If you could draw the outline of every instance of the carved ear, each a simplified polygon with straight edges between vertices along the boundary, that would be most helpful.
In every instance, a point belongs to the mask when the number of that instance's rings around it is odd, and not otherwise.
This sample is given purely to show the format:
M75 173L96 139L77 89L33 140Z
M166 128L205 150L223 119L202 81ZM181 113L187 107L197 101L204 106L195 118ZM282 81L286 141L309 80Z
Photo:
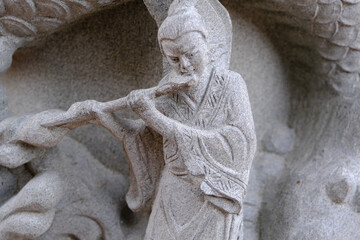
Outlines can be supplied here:
M220 60L226 61L227 57L229 54L228 48L226 47L226 43L224 42L220 43L209 43L210 59L211 62L214 63Z

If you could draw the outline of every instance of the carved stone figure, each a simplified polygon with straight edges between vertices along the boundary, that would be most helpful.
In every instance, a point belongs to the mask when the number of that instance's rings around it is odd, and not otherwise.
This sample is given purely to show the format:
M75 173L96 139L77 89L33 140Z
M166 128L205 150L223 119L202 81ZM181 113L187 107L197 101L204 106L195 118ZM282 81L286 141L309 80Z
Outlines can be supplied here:
M160 97L155 102L153 90L137 90L130 93L127 100L128 105L141 119L135 122L125 119L115 119L114 115L102 111L101 103L94 101L88 101L77 103L69 110L96 116L98 123L108 129L123 143L130 168L130 188L126 198L130 208L137 212L149 203L153 204L145 239L238 239L241 230L243 202L245 195L251 163L255 152L256 140L254 126L246 86L240 75L223 68L217 67L211 62L211 53L207 41L209 37L205 24L191 1L174 1L170 7L168 16L159 28L158 39L162 53L171 66L171 70L158 85L161 86L173 83L195 81L195 85L187 90Z
M244 240L269 239L314 239L351 240L360 238L359 123L359 46L360 0L199 0L195 3L184 1L182 7L169 6L174 0L146 0L142 1L103 0L0 0L0 71L1 76L0 99L0 239L20 238L46 240L143 239L147 228L146 238L163 233L162 237L174 236L181 239L192 233L210 234L213 229L202 231L199 219L203 216L215 225L221 219L232 219L241 221L241 217L232 212L241 205ZM230 135L235 137L238 127L228 125L228 116L220 110L215 115L211 109L219 109L215 97L207 117L203 116L203 101L198 102L198 96L206 97L211 88L201 94L202 84L212 87L216 76L238 76L227 69L242 73L247 85L257 137L257 153L253 161L245 200L233 199L224 193L205 169L215 166L216 178L220 184L229 177L228 168L237 171L237 166L227 165L227 146L234 146L240 152L244 141L226 143L229 129L233 129ZM211 75L206 71L199 75L179 76L165 57L184 42L190 42L197 38L197 43L205 39ZM167 30L159 52L157 36L160 27L180 12L200 17L204 26L194 25L200 31L184 34L175 41ZM167 130L169 118L181 126L169 137L150 126ZM126 95L133 89L144 89L157 84L157 88L132 93L128 97L106 102ZM67 111L42 111L55 108L68 109L71 104L87 99L97 99L75 104ZM132 120L130 108L145 120ZM176 193L169 191L166 183L175 185ZM190 189L190 193L180 199L172 194L182 195ZM195 124L198 119L205 119L204 126ZM233 96L225 92L221 96L231 100ZM191 208L195 214L189 216L185 208ZM222 88L218 89L235 90L230 84ZM214 145L219 146L215 152L208 151ZM237 228L226 232L235 236ZM173 161L172 154L178 153L179 158ZM9 96L9 105L5 95L5 86ZM188 199L198 199L190 206ZM104 127L119 139L113 138ZM185 141L188 137L199 141ZM234 99L243 95L236 92ZM123 112L111 113L126 108Z
M152 204L152 211L146 233L145 239L191 239L238 239L242 232L242 212L251 163L255 152L256 140L253 121L246 86L240 75L227 69L229 62L229 36L210 36L216 30L208 31L207 26L195 7L196 1L174 1L170 7L168 16L160 26L158 37L159 44L164 57L170 64L171 70L160 82L157 88L132 91L128 97L107 103L88 101L73 104L67 112L49 111L20 118L10 118L3 121L4 137L4 147L15 156L7 155L2 161L2 165L12 168L27 163L44 152L40 149L34 155L27 152L30 148L21 146L25 144L41 148L55 147L68 131L85 124L93 123L105 127L123 143L130 168L130 186L126 199L130 208L136 212ZM129 107L141 120L117 119L113 112L125 107ZM22 233L15 230L17 237L35 238L43 232L32 233L31 228ZM2 207L7 210L23 206L8 207L9 203L26 197L23 189L19 197L14 197ZM17 218L11 226L22 225ZM12 232L1 231L11 239ZM54 190L58 195L63 192L55 186ZM44 200L39 194L39 200L33 200L35 204ZM218 41L215 48L209 43ZM22 150L24 157L17 156ZM40 181L47 186L45 179ZM15 126L10 125L16 120ZM43 231L50 227L44 226Z
M144 89L132 92L128 103L132 110L143 120L137 133L124 136L124 145L132 172L132 183L126 199L132 209L137 210L154 197L154 202L145 239L237 239L242 225L242 210L251 164L255 151L256 141L251 111L246 86L240 75L229 70L214 67L210 62L209 49L207 42L208 33L202 19L190 1L175 1L170 7L168 16L159 28L158 39L164 57L168 60L172 69L159 84L160 85L190 76L196 80L196 85L185 91L162 97L154 102L150 93ZM163 156L154 151L155 142L162 141ZM153 131L161 134L161 140Z

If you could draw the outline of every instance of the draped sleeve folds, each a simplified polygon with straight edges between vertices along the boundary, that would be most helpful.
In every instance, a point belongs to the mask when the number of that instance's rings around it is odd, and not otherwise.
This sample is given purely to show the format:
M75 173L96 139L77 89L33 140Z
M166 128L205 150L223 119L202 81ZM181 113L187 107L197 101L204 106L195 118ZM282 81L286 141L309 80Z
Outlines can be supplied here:
M175 134L178 147L186 165L190 173L194 175L203 175L204 177L201 187L202 192L208 196L208 200L229 213L240 213L247 186L251 164L255 153L256 143L256 139L251 110L246 87L240 75L234 73L220 76L225 78L222 94L212 112L209 116L212 122L202 129L179 125L175 127Z
M224 211L230 213L237 214L241 212L243 199L245 195L251 164L255 153L256 141L254 126L246 85L239 74L226 70L216 70L209 81L209 85L199 109L189 121L176 120L172 121L174 132L171 140L177 145L179 155L184 163L190 175L203 179L199 187L207 200ZM143 128L142 132L127 137L124 142L131 173L130 188L126 199L131 209L137 210L154 196L157 181L159 180L163 165L162 144L160 136L147 128Z
M144 125L138 132L126 135L123 142L126 157L130 172L129 180L130 184L126 197L127 205L134 211L138 211L150 206L155 194L156 187L159 181L161 172L163 165L162 138L159 134Z

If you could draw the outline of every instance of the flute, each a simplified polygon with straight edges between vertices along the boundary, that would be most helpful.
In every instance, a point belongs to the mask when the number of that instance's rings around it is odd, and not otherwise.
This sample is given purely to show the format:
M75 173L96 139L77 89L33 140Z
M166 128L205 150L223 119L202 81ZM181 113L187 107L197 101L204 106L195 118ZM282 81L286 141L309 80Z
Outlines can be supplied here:
M61 127L73 125L78 126L84 125L88 123L95 118L93 116L76 112L72 112L68 111L60 113L52 118L44 120L40 126L47 128ZM181 83L176 83L170 82L158 87L155 87L148 89L154 91L154 96L158 97L177 92L185 90L189 88L195 84L195 80L191 80ZM121 98L112 101L106 102L101 102L100 105L103 111L110 113L118 111L127 108L127 100L128 96Z

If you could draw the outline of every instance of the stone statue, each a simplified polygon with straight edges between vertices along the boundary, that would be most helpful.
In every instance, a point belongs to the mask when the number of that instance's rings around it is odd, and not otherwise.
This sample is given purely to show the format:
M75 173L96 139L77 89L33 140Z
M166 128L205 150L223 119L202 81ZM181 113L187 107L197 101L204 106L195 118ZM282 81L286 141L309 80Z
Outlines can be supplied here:
M158 39L162 53L169 62L172 69L158 85L170 82L177 82L186 76L195 79L196 85L184 91L164 96L154 101L151 93L146 90L138 90L130 93L128 105L142 120L138 121L136 130L121 137L116 132L115 124L106 127L121 139L122 137L132 173L130 189L127 196L128 205L134 210L138 210L149 201L154 201L145 239L238 239L242 221L242 206L245 195L251 163L255 152L256 140L253 121L246 86L240 75L225 69L215 67L211 65L207 40L209 36L201 17L190 1L174 1L170 8L168 16L159 28Z
M152 209L145 239L238 239L242 221L242 209L252 160L255 152L256 140L253 121L246 86L240 75L229 70L216 67L210 61L211 57L207 40L209 35L201 16L197 11L192 1L174 1L169 10L169 14L159 28L158 39L162 53L170 64L171 70L158 85L162 86L171 83L181 83L195 81L194 86L186 90L154 99L154 89L138 90L131 92L127 99L127 105L141 120L116 119L114 115L102 111L103 103L88 101L74 104L69 111L96 117L96 121L123 142L131 172L130 188L126 199L131 210L137 211L152 203Z
M105 103L90 100L73 104L67 112L54 110L18 118L9 118L1 123L5 132L3 148L16 155L28 149L24 144L40 148L50 148L58 144L69 131L80 126L91 123L104 127L123 143L130 169L130 186L126 198L129 207L134 211L148 208L152 208L145 239L237 239L242 236L242 211L250 170L256 147L256 140L253 120L246 85L240 75L227 69L229 62L229 44L219 47L217 54L210 43L222 38L214 37L196 8L196 1L175 1L171 5L167 17L161 25L158 32L158 40L162 54L169 63L171 69L155 88L132 91L128 97ZM21 159L17 156L0 159L2 165L12 168L25 164L33 159L27 151ZM116 117L113 112L124 108L129 108L141 118L134 120ZM55 186L50 188L57 196L43 212L50 210L50 224L54 214L53 208L64 191ZM48 180L43 180L44 174L29 182L28 187L37 179L47 187L46 181L52 182L52 174L45 172ZM6 209L21 208L21 204L12 199L2 207ZM16 233L18 237L34 238L42 232L32 234ZM22 190L15 199L26 199L26 190ZM7 239L12 236L8 226L7 231L3 231ZM39 200L34 200L34 204L44 201L40 193ZM225 41L231 42L228 36L222 36ZM15 217L14 224L22 224ZM13 202L16 207L7 207ZM43 231L50 227L44 226ZM21 160L14 163L14 159Z
M347 240L360 239L360 185L359 138L360 10L360 0L221 0L210 0L186 1L158 0L0 0L0 239L80 240L136 240L145 238L192 238L191 234L199 234L193 238L225 238L222 234L236 238L243 230L245 240L277 240L318 239ZM187 75L176 69L176 61L184 65L179 46L193 44L208 54L188 65L198 64L193 73ZM248 118L246 94L239 76L227 69L242 73L247 85L257 138L257 149L247 187L247 170L240 167L249 167L255 139L250 132L252 120L236 123L231 120L240 111L239 121ZM97 99L74 104L68 111L46 110L55 108L68 109L71 104L87 99ZM159 85L149 90L136 91L124 98L131 90L146 88ZM133 121L132 112L141 118ZM205 223L214 228L203 230ZM190 16L187 25L182 17ZM239 159L238 165L228 159ZM233 104L239 97L242 104ZM246 198L242 199L244 190L246 186ZM157 35L159 29L160 53Z

